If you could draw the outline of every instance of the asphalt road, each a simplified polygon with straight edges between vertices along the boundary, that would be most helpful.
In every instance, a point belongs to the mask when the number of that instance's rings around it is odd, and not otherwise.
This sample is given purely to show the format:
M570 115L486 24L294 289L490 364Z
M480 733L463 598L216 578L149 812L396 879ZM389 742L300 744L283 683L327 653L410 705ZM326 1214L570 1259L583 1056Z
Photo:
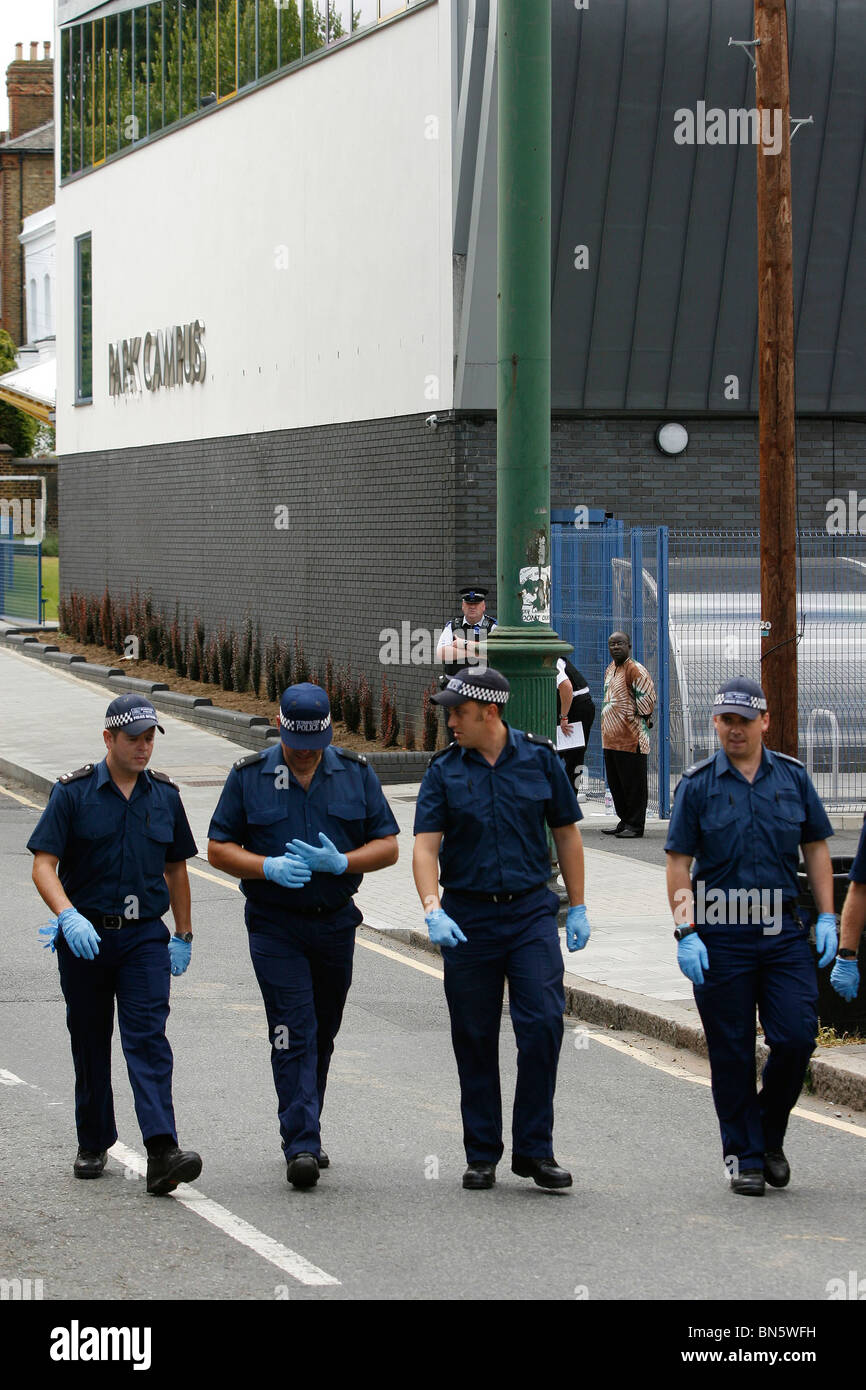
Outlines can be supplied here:
M191 969L174 983L169 1033L175 1054L175 1100L181 1143L201 1150L205 1167L199 1182L167 1200L149 1197L133 1168L143 1152L119 1043L115 1038L115 1092L120 1140L131 1152L94 1182L75 1181L72 1069L55 957L40 948L37 929L48 917L30 882L31 857L23 846L39 811L0 794L0 870L3 882L0 1171L4 1212L0 1277L42 1279L45 1299L370 1300L477 1300L828 1299L828 1281L866 1273L866 1209L858 1198L866 1152L866 1119L805 1098L810 1118L794 1116L786 1145L794 1172L792 1187L757 1200L734 1197L727 1188L704 1063L645 1040L567 1024L557 1092L556 1154L576 1178L568 1193L544 1193L502 1165L493 1191L464 1193L457 1081L436 957L359 938L354 982L332 1068L322 1136L333 1163L314 1190L298 1193L285 1182L262 1006L247 953L239 893L201 861L192 861L195 939ZM514 1081L514 1039L504 1018L501 1051L506 1112Z

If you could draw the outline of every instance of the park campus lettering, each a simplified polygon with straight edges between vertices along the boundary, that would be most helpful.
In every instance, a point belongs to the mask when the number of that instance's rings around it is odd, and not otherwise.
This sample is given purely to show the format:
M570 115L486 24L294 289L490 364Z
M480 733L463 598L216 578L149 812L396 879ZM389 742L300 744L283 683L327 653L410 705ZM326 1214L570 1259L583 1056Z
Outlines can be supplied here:
M187 382L205 381L207 358L202 338L206 327L202 321L196 320L186 324L147 333L143 339L136 337L109 344L109 392L111 396L140 393L143 385L148 391L155 392L161 387L175 387Z

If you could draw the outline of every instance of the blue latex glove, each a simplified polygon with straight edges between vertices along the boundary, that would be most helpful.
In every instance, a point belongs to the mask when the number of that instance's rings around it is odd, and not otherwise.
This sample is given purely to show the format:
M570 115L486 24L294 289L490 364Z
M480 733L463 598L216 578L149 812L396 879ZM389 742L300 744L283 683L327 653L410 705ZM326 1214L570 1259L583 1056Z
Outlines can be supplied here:
M42 944L45 949L50 949L53 954L56 950L55 941L59 927L56 918L51 924L39 928L39 934L48 938Z
M815 930L816 934L816 945L818 953L818 967L822 968L829 964L834 957L838 948L838 941L835 915L831 913L823 913L818 916Z
M860 981L858 962L854 960L837 960L830 976L830 983L839 995L848 1002L852 1002L856 998L859 991Z
M582 950L586 945L590 936L590 925L587 919L586 909L585 905L576 905L569 908L566 919L566 937L568 950L572 952Z
M343 853L320 831L318 836L324 848L314 847L299 839L286 844L286 851L291 851L314 871L331 873L337 875L343 874L347 868L347 856Z
M702 985L704 981L703 971L708 969L709 965L707 949L697 933L693 932L678 942L677 957L678 965L682 972L693 984Z
M192 943L184 941L173 935L169 943L170 968L172 976L183 975L189 964L191 956Z
M100 939L91 923L73 908L63 910L58 916L57 922L71 950L76 957L93 960L99 952Z
M431 911L425 917L430 939L433 944L452 947L467 940L460 928L442 909L438 908Z
M311 880L311 870L302 860L293 855L265 858L263 866L264 877L270 881L286 888L297 888L302 887Z

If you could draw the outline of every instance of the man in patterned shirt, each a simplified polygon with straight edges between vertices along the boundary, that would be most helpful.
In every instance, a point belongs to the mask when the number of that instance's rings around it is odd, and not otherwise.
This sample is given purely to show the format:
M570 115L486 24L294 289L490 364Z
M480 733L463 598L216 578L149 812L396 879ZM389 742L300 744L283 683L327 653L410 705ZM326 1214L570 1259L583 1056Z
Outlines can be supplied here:
M649 744L649 722L657 697L648 669L631 657L631 641L624 632L613 632L609 638L608 647L612 660L605 673L601 725L606 775L619 822L601 832L623 838L643 837L648 796L647 771Z

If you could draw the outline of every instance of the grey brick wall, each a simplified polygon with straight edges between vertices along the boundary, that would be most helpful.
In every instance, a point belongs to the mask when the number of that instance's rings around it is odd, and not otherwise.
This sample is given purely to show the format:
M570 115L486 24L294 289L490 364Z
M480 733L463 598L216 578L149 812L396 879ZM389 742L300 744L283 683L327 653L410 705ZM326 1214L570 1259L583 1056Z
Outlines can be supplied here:
M326 656L368 674L377 708L383 668L419 727L421 693L433 672L422 667L379 665L379 633L384 627L439 627L456 611L458 586L473 582L491 587L490 611L495 613L495 420L463 416L430 432L421 415L63 458L60 467L61 586L64 594L72 589L126 596L133 585L152 593L156 606L200 617L211 628L223 619L240 629L248 612L259 621L265 641L274 633L290 641L298 630L308 659L323 668ZM552 428L552 506L600 506L627 522L691 529L752 527L758 524L757 421L707 418L686 421L691 443L681 459L667 460L654 449L655 418L558 418ZM799 424L799 488L801 525L824 528L827 500L853 489L866 496L866 422L807 419ZM284 504L289 509L290 530L276 530L274 508Z

